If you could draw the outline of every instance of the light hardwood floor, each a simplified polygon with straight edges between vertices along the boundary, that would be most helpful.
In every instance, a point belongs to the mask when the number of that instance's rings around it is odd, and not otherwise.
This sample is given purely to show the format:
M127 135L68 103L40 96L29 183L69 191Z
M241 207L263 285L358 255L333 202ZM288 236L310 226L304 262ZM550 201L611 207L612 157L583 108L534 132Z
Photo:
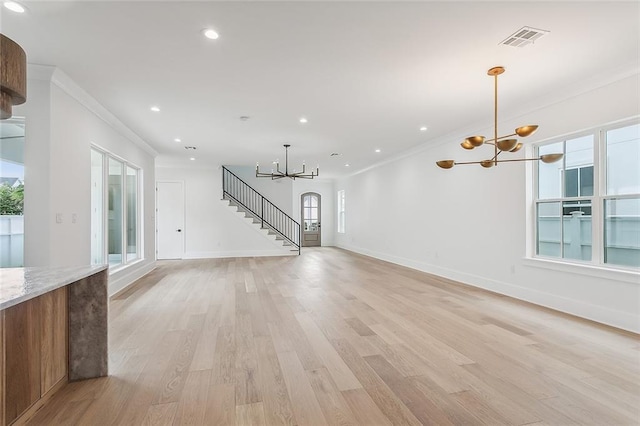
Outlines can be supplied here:
M133 425L207 424L388 425L532 425L633 425L640 424L640 339L633 335L443 279L337 249L305 249L300 257L166 261L124 294L112 300L110 308L110 377L68 384L31 420L30 424Z

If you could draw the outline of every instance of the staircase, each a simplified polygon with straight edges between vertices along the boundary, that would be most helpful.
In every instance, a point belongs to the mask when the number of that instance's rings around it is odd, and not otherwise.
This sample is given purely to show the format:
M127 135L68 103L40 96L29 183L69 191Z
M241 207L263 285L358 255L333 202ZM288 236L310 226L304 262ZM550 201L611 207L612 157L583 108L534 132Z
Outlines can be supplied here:
M291 251L297 251L300 255L301 229L300 224L259 193L227 168L223 166L223 199L229 201L231 207L235 207L248 218L252 219L253 223L263 229L267 230L268 234L275 236L276 241L281 241L283 246L290 247Z

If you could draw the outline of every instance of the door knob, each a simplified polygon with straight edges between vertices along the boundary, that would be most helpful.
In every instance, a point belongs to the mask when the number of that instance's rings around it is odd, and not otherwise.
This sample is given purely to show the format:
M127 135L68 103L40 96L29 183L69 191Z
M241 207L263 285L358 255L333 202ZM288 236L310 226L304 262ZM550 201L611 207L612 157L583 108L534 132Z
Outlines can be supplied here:
M177 229L176 233L177 232L181 232L182 230L181 229Z

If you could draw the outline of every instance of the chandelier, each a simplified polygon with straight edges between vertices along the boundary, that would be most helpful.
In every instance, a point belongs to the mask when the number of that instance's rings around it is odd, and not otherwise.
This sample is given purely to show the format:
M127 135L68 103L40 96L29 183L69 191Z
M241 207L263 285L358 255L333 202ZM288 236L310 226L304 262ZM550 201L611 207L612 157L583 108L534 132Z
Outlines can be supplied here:
M267 177L273 180L279 179L287 177L295 180L296 178L307 179L312 179L319 175L319 168L317 167L315 172L306 173L306 166L304 162L303 163L301 172L297 172L289 173L288 170L288 149L290 146L290 144L284 144L285 150L285 170L283 173L279 168L279 161L276 160L276 171L274 172L272 168L271 173L265 173L259 171L259 163L256 164L256 177Z
M552 163L557 161L564 157L562 153L545 154L534 158L508 159L498 159L499 155L504 152L517 152L522 148L523 144L513 137L515 136L524 137L530 136L538 129L538 125L527 125L516 128L514 133L499 137L497 127L498 119L497 114L498 108L497 104L498 76L505 71L504 67L498 66L488 70L487 74L494 77L494 135L493 139L487 139L483 136L471 136L465 139L460 145L468 151L486 144L494 146L494 156L490 159L478 161L464 162L457 162L454 160L442 160L435 162L438 166L444 169L451 169L454 165L475 164L480 164L482 167L489 168L502 162L535 161L539 160L545 163Z

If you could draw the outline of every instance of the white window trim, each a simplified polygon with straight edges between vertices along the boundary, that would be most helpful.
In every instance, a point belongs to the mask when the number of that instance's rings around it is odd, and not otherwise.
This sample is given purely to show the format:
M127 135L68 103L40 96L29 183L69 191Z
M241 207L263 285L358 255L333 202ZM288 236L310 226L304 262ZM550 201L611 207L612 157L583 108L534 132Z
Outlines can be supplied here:
M602 239L604 235L604 222L602 217L604 200L611 199L637 198L639 194L609 195L602 195L606 187L606 175L600 171L604 169L606 158L606 142L604 136L607 131L614 129L636 124L640 121L640 116L633 116L628 118L604 124L587 129L542 140L525 148L527 158L535 156L538 147L581 137L586 135L593 134L595 139L594 146L594 195L590 197L577 197L576 199L588 198L592 200L592 261L586 261L555 257L541 256L536 253L537 231L537 201L566 201L567 198L538 200L538 162L526 162L526 177L532 181L527 182L526 195L525 199L527 204L526 213L526 255L523 261L529 266L600 277L613 280L640 284L640 269L631 267L604 263L604 252ZM564 189L564 180L560 185Z
M346 234L346 209L345 194L345 190L343 189L337 191L337 204L338 208L337 213L337 233L342 234ZM341 212L343 214L343 218L341 222L340 216Z

